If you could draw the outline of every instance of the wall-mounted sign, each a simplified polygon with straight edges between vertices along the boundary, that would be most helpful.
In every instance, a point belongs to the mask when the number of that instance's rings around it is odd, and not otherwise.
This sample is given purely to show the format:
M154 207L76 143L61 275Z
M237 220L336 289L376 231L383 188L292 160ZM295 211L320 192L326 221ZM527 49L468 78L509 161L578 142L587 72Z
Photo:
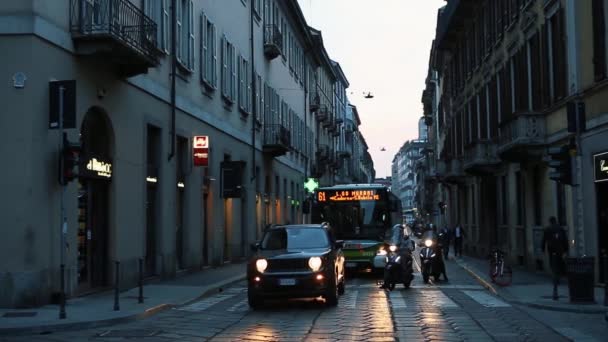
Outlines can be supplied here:
M608 151L600 154L594 155L594 164L595 178L595 182L599 182L608 181Z
M193 162L194 166L208 166L209 156L208 148L209 148L209 136L193 136Z
M105 160L99 157L85 157L79 167L79 175L86 178L90 178L110 180L112 176L112 162L108 160Z

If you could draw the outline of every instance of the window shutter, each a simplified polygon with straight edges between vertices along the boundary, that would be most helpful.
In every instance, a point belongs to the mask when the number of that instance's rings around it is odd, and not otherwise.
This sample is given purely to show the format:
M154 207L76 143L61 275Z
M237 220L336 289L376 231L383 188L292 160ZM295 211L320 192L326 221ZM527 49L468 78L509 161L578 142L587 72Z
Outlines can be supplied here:
M231 98L234 102L236 100L237 88L237 66L236 68L237 59L235 46L231 43L229 47L231 54L231 87Z
M246 67L244 71L245 71L247 88L247 112L251 114L253 106L252 82L256 79L252 78L255 76L251 74L251 71L247 61L245 61L245 65Z
M177 56L176 56L178 61L183 62L183 58L182 51L183 51L182 44L182 28L183 30L182 23L182 2L181 0L177 0L176 3L176 19L177 17L176 23L177 29L176 40L177 38L176 47L176 52Z
M200 69L201 79L209 83L210 79L209 78L209 60L208 56L209 52L208 46L207 21L206 15L202 12L200 18L200 33L201 31L200 39L201 43L200 50L201 50L200 55L201 56L200 61Z
M158 29L163 31L162 32L162 45L160 45L167 54L169 53L169 22L170 24L169 15L169 8L168 1L170 0L163 0L162 3L163 8L162 9L162 19L161 28Z
M188 49L188 67L190 70L194 70L195 56L195 40L194 17L194 7L193 0L189 0L188 17L189 24L188 28L189 32Z
M228 58L227 53L227 44L226 37L222 35L221 42L221 58L222 62L221 81L222 94L226 96L228 96L229 91L228 90L228 68L227 70L228 65L227 62Z
M211 36L212 42L208 43L213 55L211 70L211 75L212 85L216 88L218 84L217 75L218 56L217 49L217 34L215 25L211 25L212 32Z

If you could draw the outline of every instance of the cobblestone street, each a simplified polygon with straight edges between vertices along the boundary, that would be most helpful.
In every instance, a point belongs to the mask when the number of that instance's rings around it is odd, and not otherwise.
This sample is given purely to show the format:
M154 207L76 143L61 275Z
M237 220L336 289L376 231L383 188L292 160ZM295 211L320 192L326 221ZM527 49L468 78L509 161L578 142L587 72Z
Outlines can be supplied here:
M406 291L401 285L391 292L378 289L375 278L367 276L351 277L345 293L336 308L327 308L321 300L269 301L263 310L252 311L247 304L246 285L242 282L190 304L168 310L150 318L131 323L96 329L7 338L6 341L115 341L119 340L142 341L487 341L568 341L554 330L541 323L524 311L492 295L452 261L447 265L450 282L424 285L418 272L412 287Z

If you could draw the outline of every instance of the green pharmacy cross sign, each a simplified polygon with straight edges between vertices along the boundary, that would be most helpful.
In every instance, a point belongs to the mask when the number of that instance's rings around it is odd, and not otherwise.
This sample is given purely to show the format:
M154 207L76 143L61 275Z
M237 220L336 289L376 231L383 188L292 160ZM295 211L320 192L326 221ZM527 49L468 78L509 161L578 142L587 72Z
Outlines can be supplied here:
M318 187L319 189L319 182L314 178L308 178L308 179L304 184L304 188L308 190L309 193L314 193L314 192Z

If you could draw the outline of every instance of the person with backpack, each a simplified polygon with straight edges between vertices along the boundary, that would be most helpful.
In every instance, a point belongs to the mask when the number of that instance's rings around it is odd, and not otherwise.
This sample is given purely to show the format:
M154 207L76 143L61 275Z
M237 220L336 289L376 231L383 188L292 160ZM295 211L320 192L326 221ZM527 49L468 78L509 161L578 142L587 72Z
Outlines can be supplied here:
M558 300L558 291L559 279L562 273L564 266L564 261L563 259L564 255L568 250L568 241L565 230L557 223L557 219L553 216L549 218L550 225L545 229L542 242L543 251L547 250L549 257L553 278L553 300Z

